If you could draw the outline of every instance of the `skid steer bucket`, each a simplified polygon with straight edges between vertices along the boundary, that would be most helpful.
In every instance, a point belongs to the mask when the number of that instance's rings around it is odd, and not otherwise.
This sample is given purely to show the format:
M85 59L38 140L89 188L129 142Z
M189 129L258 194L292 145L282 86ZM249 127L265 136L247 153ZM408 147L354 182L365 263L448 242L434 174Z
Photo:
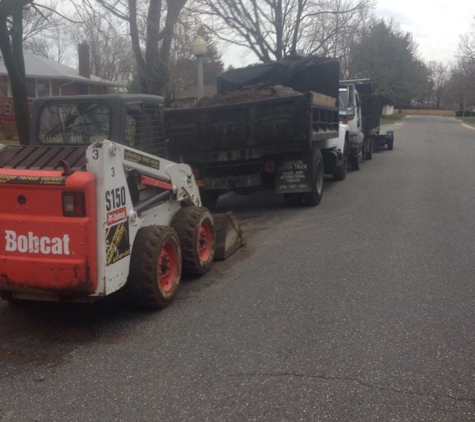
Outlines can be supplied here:
M223 214L213 214L215 235L215 253L214 260L225 260L242 246L245 244L244 240L244 236L234 215L230 212Z

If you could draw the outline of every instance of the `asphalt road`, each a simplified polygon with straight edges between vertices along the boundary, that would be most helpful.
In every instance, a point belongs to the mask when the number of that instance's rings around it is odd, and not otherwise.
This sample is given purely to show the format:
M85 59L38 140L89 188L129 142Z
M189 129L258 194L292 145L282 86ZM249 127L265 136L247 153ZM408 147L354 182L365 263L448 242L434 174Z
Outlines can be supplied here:
M232 208L241 219L249 244L226 262L215 264L211 273L199 280L185 280L177 300L163 311L147 314L124 309L111 299L89 306L56 306L41 304L15 307L0 301L0 421L338 421L350 422L393 421L475 421L475 130L447 117L409 117L395 127L395 150L379 152L343 182L326 182L323 202L316 208L285 208L280 198L265 193L243 198L228 196L219 203L222 210Z

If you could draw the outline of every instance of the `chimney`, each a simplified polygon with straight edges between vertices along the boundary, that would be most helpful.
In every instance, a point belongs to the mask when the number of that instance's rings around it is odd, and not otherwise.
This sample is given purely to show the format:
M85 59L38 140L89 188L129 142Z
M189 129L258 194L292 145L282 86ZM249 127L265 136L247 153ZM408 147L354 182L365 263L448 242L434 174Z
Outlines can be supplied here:
M83 42L78 45L79 76L81 76L90 79L91 73L90 51L90 47L88 43Z

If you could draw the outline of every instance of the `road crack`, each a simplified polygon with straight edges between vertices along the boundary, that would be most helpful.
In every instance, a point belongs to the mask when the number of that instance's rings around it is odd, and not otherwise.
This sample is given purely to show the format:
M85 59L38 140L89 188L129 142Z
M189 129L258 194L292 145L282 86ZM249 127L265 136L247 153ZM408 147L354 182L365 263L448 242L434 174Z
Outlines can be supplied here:
M424 397L431 397L437 399L444 398L459 402L475 403L475 398L459 397L449 394L439 394L428 392L415 391L406 389L402 389L387 387L370 383L357 378L332 376L323 374L311 375L292 372L279 372L275 373L248 373L228 374L229 376L240 377L256 377L279 378L292 377L308 379L316 379L330 381L353 382L365 387L374 389L386 392L402 394L407 394Z

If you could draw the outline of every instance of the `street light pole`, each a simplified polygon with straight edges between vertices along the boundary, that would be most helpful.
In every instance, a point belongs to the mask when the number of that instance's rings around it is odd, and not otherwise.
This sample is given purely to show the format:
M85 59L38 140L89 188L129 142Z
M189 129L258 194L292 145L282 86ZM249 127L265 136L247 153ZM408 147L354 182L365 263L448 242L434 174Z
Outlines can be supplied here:
M192 53L194 54L197 59L197 101L204 97L204 87L203 64L203 59L207 52L207 45L205 40L201 36L197 36L191 45L192 49Z
M199 101L204 95L204 86L203 65L203 56L197 56L197 100Z

